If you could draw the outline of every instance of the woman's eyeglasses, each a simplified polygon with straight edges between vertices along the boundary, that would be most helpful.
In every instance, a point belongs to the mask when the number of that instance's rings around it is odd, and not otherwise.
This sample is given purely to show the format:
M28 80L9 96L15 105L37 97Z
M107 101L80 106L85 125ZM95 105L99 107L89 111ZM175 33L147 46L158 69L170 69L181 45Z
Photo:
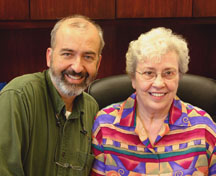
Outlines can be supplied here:
M158 73L154 71L150 70L142 71L144 72L136 71L136 72L141 75L144 80L150 81L154 81L158 76L160 73L161 79L162 78L166 80L171 80L175 78L178 74L178 72L174 69L168 69L170 70L166 70L162 72L161 73L160 72Z

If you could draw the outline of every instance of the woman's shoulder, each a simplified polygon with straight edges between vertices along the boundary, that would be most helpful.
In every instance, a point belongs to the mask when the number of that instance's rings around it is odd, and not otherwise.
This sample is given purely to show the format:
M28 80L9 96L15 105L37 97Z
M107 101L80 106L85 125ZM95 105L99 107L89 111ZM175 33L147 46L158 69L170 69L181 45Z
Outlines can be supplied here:
M110 105L109 105L103 108L97 113L96 118L95 120L99 122L108 123L109 123L109 124L114 122L117 117L119 113L120 109L122 103L115 103Z
M201 108L186 102L181 101L182 105L183 108L181 109L186 109L186 110L185 114L186 113L191 123L191 125L195 125L200 124L209 126L209 125L216 129L216 125L214 121L213 122L213 118L209 115L209 113L205 111L205 110Z
M106 114L111 116L116 115L119 111L122 103L116 103L109 105L101 109L98 113L98 115Z

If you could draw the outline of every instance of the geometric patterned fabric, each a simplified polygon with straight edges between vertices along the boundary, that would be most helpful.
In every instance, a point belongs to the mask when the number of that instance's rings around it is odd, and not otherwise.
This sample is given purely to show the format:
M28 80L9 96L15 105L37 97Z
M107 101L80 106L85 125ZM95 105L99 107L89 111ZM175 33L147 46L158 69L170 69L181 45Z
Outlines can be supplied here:
M208 114L203 110L182 101L177 97L174 99L168 115L165 120L163 125L153 145L151 144L144 127L139 119L136 115L136 93L134 93L125 101L123 103L113 104L99 111L96 117L93 128L93 142L92 146L95 157L95 161L93 167L91 175L100 176L100 175L115 176L186 176L195 175L199 176L206 175L216 175L216 125Z

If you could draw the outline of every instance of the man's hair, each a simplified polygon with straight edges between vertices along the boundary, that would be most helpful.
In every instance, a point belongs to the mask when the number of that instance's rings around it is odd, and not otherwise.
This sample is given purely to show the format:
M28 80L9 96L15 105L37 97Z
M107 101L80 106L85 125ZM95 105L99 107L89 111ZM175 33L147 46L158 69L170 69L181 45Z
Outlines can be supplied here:
M77 15L74 15L63 18L56 23L51 32L51 48L54 48L56 43L56 34L61 25L66 21L70 21L71 19L71 24L69 24L76 28L82 28L82 29L86 28L87 24L86 22L80 21L73 21L73 19L79 19L79 18L84 20L90 23L95 26L98 31L98 32L100 39L100 43L99 54L103 53L102 52L102 50L105 44L103 37L103 31L101 27L92 20L89 18L85 16L76 14Z

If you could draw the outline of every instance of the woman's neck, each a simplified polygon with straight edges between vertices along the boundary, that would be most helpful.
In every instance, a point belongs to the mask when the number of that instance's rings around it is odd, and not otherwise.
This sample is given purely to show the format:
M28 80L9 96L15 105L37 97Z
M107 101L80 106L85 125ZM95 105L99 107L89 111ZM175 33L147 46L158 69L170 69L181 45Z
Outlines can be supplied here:
M137 108L137 115L138 117L141 121L146 131L151 143L154 144L155 141L161 129L168 114L168 112L164 113L151 113L142 108L138 107Z

